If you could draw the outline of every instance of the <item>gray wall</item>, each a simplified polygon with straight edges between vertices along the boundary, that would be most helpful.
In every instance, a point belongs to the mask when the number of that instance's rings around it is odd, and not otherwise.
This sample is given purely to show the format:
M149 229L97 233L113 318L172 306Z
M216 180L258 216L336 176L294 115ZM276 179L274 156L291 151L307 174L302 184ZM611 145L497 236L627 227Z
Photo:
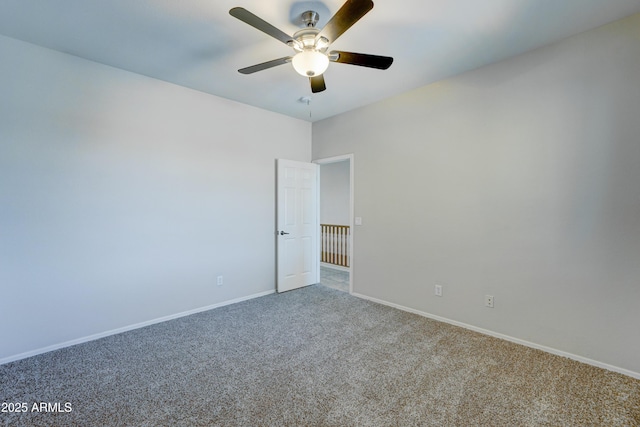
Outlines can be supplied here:
M349 225L350 191L350 172L349 161L339 161L341 162L329 163L320 165L320 222L324 224L343 225Z
M640 374L640 367L640 191L640 14L494 65L486 67L314 124L313 129L313 157L317 159L345 153L355 154L355 215L363 217L363 226L354 230L354 292L593 360ZM483 295L495 296L495 309L484 308ZM444 285L444 297L434 297L434 284Z
M275 158L309 161L311 157L311 124L0 36L0 270L0 360L61 343L214 304L274 290ZM216 275L224 275L224 286L216 287Z

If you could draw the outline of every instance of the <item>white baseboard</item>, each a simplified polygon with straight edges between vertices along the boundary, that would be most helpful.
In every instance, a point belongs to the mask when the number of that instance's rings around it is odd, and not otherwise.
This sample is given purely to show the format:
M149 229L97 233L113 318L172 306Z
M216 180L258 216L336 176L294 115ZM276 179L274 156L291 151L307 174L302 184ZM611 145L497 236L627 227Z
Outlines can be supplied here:
M322 262L320 262L320 266L323 267L340 271L349 272L350 272L351 269L348 267L338 266L338 265Z
M271 290L222 302L207 306L198 308L183 312L166 316L143 322L88 336L56 344L30 351L0 359L0 365L30 357L40 354L91 341L140 328L194 314L237 303L248 300L268 295L275 293L275 290Z
M352 295L360 298L408 312L470 330L525 346L543 351L552 354L568 358L573 360L604 369L622 374L633 378L640 379L640 373L632 371L577 355L560 350L527 341L492 331L425 312L396 304L358 293L352 293Z

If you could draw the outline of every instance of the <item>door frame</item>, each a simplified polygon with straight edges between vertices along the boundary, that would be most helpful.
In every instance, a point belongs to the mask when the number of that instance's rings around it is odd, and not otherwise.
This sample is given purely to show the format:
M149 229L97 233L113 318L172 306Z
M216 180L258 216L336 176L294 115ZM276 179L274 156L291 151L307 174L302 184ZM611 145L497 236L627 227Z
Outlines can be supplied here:
M349 257L350 262L349 273L349 293L352 294L353 290L354 263L353 254L355 230L354 229L354 153L318 159L311 161L321 166L321 165L345 161L349 161L349 188L350 192L349 197L349 224L351 232L350 234ZM318 184L318 200L320 200L320 185L321 167L318 174L317 186ZM320 202L317 204L318 214L318 220L320 220ZM318 253L320 253L321 238L318 238ZM318 275L320 275L320 270L318 267Z

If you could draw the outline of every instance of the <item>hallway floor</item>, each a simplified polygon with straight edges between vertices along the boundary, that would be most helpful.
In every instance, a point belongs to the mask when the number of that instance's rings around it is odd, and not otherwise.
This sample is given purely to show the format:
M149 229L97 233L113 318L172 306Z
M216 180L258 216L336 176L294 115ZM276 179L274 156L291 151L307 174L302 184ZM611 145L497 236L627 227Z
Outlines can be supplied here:
M346 292L349 292L349 272L335 269L328 267L320 266L320 280L321 284L331 288Z

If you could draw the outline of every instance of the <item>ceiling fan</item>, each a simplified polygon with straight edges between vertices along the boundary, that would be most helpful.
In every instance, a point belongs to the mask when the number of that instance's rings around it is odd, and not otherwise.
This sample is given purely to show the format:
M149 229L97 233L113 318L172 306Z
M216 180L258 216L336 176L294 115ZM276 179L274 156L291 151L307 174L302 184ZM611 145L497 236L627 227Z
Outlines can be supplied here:
M340 51L327 51L330 45L367 13L375 6L371 0L347 0L345 4L340 8L321 30L315 27L320 16L314 11L305 11L301 17L305 27L290 36L252 13L241 7L232 8L229 13L236 18L250 25L294 49L296 53L292 56L283 57L237 70L243 74L250 74L290 62L298 73L309 78L313 94L324 91L326 87L323 75L330 62L335 62L385 70L389 68L393 61L392 57L365 54Z

